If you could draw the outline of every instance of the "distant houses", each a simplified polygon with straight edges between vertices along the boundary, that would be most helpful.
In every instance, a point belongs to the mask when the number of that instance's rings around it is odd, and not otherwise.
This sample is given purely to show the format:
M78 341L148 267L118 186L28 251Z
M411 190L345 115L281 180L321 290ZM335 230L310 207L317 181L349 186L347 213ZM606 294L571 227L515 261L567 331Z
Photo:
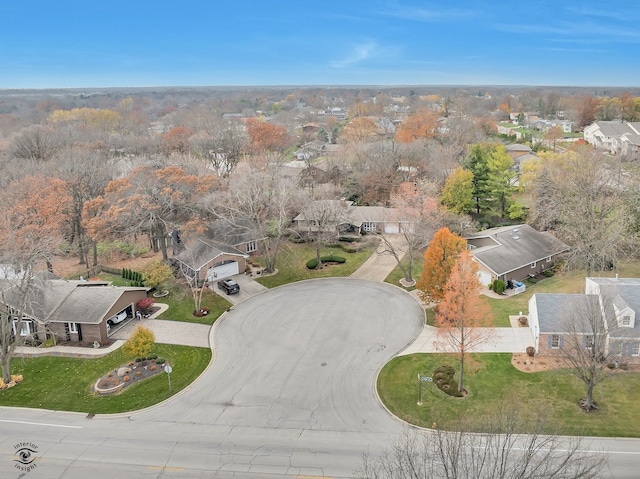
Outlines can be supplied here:
M599 149L605 150L614 155L623 155L627 156L631 159L636 159L640 157L640 122L603 121L599 121L590 125L584 129L584 140L588 143Z

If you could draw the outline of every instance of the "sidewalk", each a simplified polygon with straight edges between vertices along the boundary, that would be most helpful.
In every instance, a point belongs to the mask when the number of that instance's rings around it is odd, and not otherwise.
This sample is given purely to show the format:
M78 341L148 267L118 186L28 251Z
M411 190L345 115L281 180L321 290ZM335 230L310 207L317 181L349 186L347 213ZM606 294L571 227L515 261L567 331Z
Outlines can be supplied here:
M470 352L493 352L516 353L525 353L527 346L534 346L534 340L530 329L526 327L500 327L498 328L478 328L490 332L490 339ZM429 325L425 325L424 329L416 340L397 356L407 355L417 353L451 353L456 352L452 347L445 343L444 338L438 338L438 328Z

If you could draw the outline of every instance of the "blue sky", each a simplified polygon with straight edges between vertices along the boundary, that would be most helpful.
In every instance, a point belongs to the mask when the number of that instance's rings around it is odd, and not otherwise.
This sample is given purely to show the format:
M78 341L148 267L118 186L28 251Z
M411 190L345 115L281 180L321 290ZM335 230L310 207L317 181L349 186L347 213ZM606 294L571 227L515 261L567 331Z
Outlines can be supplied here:
M625 0L505 1L330 0L316 1L281 0L237 1L211 0L154 1L138 0L16 0L3 2L0 32L0 88L108 87L145 86L255 85L545 85L608 86L640 86L640 10L637 3Z

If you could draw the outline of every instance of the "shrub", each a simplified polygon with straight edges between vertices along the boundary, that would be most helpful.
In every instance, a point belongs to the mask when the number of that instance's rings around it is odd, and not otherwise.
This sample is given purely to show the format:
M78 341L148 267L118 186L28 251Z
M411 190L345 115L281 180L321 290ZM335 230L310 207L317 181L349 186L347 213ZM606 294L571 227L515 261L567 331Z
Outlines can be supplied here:
M535 284L537 283L537 279L535 278L529 278L528 277L527 282L531 284Z
M158 358L157 354L151 354L147 356L147 359L152 360L154 360Z
M144 270L141 279L145 286L152 288L162 288L164 285L173 275L171 267L162 260L156 260L148 265Z
M130 381L130 376L126 375L128 376L124 376L123 379L123 381L126 382Z
M628 370L629 368L629 367L628 363L620 363L618 367L623 370Z
M321 257L322 263L329 262L333 262L342 264L346 262L346 258L338 256L333 255L325 256ZM316 269L318 263L316 257L306 262L306 267L309 269Z
M123 346L123 350L125 353L136 357L136 361L140 358L145 357L149 354L155 342L155 335L150 329L140 325L138 325L130 337Z
M137 371L135 374L137 377L138 375L138 377L142 375L142 372L141 371Z
M151 297L147 297L140 299L136 304L136 308L140 310L144 310L148 309L155 303L155 299Z
M140 363L138 362L142 362L144 358L140 357L136 357L135 360L135 362Z
M608 363L607 366L608 368L613 370L614 369L616 368L616 364L614 363Z
M434 371L433 376L437 378L436 384L438 388L447 394L456 397L462 397L463 394L457 390L458 385L455 379L455 369L451 366L440 366Z
M526 316L520 316L518 319L519 324L523 326L526 326L528 324L528 320Z
M167 361L163 358L159 358L155 360L155 363L159 365L161 365L165 363Z
M545 270L541 273L546 277L552 277L554 275L554 271L550 269L546 270Z
M532 346L530 346L526 348L526 352L529 357L533 357L535 354L535 348Z
M155 365L151 365L150 368L151 371L155 371L157 368L158 367L154 364Z
M505 285L504 281L497 279L493 281L493 291L498 294L503 294L505 290Z

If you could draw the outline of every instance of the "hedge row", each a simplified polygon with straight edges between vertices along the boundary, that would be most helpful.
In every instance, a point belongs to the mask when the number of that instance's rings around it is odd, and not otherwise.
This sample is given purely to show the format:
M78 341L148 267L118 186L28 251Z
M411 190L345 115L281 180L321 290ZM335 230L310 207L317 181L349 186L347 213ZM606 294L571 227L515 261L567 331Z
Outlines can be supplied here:
M324 256L320 258L323 263L327 262L342 263L346 263L346 258L333 255L328 256ZM317 258L314 258L306 262L306 267L309 269L315 269L318 265Z

